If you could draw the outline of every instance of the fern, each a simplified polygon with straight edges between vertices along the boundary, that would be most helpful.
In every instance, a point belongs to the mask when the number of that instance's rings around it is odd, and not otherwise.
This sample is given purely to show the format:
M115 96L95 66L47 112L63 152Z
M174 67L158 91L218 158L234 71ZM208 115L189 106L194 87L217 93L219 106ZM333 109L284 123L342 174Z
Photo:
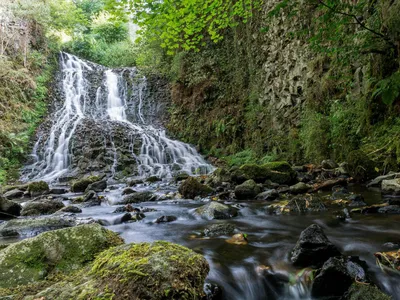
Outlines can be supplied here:
M391 105L399 98L400 94L400 71L397 71L390 76L378 82L373 93L373 98L381 97L382 101L387 105Z

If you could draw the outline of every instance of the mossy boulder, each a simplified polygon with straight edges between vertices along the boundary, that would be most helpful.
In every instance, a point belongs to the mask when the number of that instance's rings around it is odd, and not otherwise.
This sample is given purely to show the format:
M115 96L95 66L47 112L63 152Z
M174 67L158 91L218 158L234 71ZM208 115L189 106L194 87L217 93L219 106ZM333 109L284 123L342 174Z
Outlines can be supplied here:
M352 177L357 181L364 182L368 180L372 179L379 175L376 170L376 165L367 155L367 154L360 150L356 150L351 152L350 152L347 158L348 167L348 171L351 177Z
M200 299L203 294L203 289L204 281L209 271L209 266L205 258L189 249L182 246L162 241L151 243L144 243L123 245L118 247L107 250L101 254L94 262L91 273L96 279L99 290L107 291L113 294L120 299L122 295L127 299Z
M294 197L290 200L283 200L272 204L267 207L267 212L275 214L300 214L318 212L324 211L327 209L321 198L316 195L310 194L305 194L307 195L302 195Z
M212 188L206 185L201 184L197 179L193 177L189 177L184 181L181 184L179 188L179 192L184 198L189 199L193 199L197 196L204 197L212 193L213 192Z
M14 202L10 200L5 199L4 197L0 196L0 219L7 219L15 217L20 215L20 212L22 208L19 204Z
M206 227L203 232L204 234L204 236L212 237L224 235L229 235L233 234L236 228L234 225L227 223L220 223L216 224L213 224L209 226Z
M30 193L31 197L35 197L49 192L49 187L47 183L43 181L39 181L37 182L33 182L29 183L27 190Z
M45 215L52 214L65 207L65 206L61 200L47 199L48 200L36 201L32 201L26 204L23 208L21 212L22 217L23 216L30 216Z
M123 240L115 233L104 228L97 224L83 225L72 228L64 229L43 233L33 238L24 240L9 246L0 252L0 288L7 288L19 285L23 285L45 279L49 275L55 272L68 273L75 271L81 268L86 264L94 259L96 254L110 247L122 244Z
M18 291L18 296L22 296L25 300L42 299L56 299L60 300L83 299L112 299L116 300L129 299L204 299L203 287L205 278L209 271L209 266L204 257L185 247L167 242L160 241L152 243L128 244L112 248L101 253L91 265L85 268L80 272L46 288L40 287L35 290L27 289Z
M89 176L84 178L83 178L76 181L72 183L71 187L71 191L74 192L85 192L86 188L91 184L99 181L102 179L98 176Z
M261 191L261 187L259 185L258 186L254 180L250 179L239 185L235 187L235 195L238 200L250 200L255 198Z

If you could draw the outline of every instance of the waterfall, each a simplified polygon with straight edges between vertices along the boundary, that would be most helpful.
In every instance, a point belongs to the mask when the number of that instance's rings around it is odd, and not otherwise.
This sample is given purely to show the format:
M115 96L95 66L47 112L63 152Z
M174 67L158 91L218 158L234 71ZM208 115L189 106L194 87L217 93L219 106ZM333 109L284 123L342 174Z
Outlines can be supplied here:
M190 174L205 174L214 169L199 154L193 146L168 138L163 127L153 124L157 103L149 98L147 78L139 74L137 68L110 69L82 60L70 54L62 53L60 60L61 71L60 100L55 105L54 111L50 113L51 127L47 131L40 130L32 154L33 163L24 169L22 180L43 180L51 182L71 173L87 173L91 171L105 171L114 175L117 169L129 166L135 171L130 175L142 177L155 175L161 177L172 177L175 172L186 172ZM100 148L98 140L102 140Z

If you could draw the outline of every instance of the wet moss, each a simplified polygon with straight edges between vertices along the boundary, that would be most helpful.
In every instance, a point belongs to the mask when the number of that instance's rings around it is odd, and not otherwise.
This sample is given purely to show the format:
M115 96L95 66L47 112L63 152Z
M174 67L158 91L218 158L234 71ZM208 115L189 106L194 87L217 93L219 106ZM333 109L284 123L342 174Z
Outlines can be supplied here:
M181 193L183 197L189 199L193 199L197 196L204 197L208 195L213 192L212 188L206 185L201 184L197 179L193 177L190 177L183 181L179 188L179 192Z
M262 183L266 181L266 180L270 180L276 183L281 184L286 184L293 183L296 178L296 173L287 162L273 162L267 163L262 165L250 164L241 165L240 169L244 174L244 178L248 178L252 179L257 182Z
M49 187L47 183L43 181L40 181L36 182L32 182L28 185L28 189L27 190L31 193L42 193L47 192L49 191Z
M362 284L354 283L349 289L346 299L353 300L388 300L392 299L392 298L384 293L375 286L366 284Z
M84 192L89 185L93 183L101 180L102 179L98 176L89 176L76 181L72 183L71 190L73 192Z

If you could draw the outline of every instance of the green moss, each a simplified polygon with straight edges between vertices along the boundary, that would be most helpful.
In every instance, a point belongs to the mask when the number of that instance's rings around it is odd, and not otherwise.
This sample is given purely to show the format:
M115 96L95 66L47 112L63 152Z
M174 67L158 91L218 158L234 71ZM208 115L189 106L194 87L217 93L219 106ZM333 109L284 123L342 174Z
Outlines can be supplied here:
M371 285L354 283L349 289L346 299L353 300L389 300L393 298L389 296L384 293L375 286Z
M86 264L94 259L95 255L103 250L113 246L121 244L124 241L116 234L96 224L94 225L84 225L71 228L52 231L41 234L36 237L13 244L0 252L0 287L5 288L27 284L45 279L48 275L59 272L64 273L69 273L80 269Z
M205 197L206 196L213 192L212 188L206 185L201 184L197 179L193 177L189 177L184 181L180 184L179 191L183 197L189 199L193 199L197 196Z
M118 297L123 294L126 298L135 299L163 299L167 290L168 292L168 299L198 299L203 293L202 287L209 268L207 262L203 257L184 247L167 242L159 241L151 244L147 243L131 244L109 249L99 255L93 264L90 274L97 279L96 287L99 291L110 290Z
M283 184L288 184L294 182L296 177L296 174L289 164L286 162L271 162L262 165L250 164L244 165L240 167L240 171L242 171L247 178L255 180L256 182L263 183L268 179L276 183Z
M72 183L71 187L71 191L74 192L84 192L89 185L102 179L98 176L89 176L84 178L83 178Z
M47 183L43 181L40 181L36 182L32 182L28 185L28 189L27 190L31 193L40 193L47 192L49 191L49 187Z

